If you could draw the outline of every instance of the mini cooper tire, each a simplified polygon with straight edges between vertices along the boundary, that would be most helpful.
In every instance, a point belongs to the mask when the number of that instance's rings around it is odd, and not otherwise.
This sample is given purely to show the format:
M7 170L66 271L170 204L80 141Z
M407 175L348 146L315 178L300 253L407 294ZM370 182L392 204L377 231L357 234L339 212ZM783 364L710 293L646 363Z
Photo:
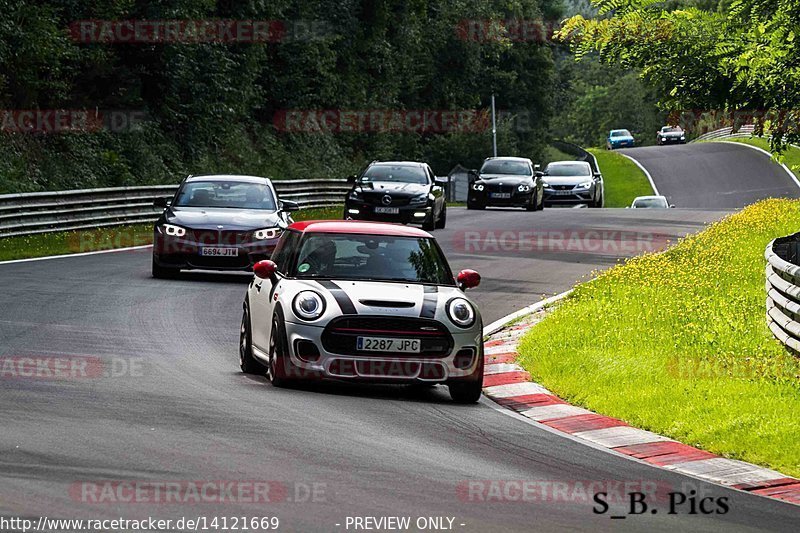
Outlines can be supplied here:
M292 376L297 374L299 369L291 362L288 352L287 339L285 325L283 316L279 309L273 317L272 330L270 337L269 348L269 362L267 373L269 380L273 386L281 388L290 386L297 378Z
M457 383L452 383L448 385L450 395L453 401L460 404L469 404L478 402L482 393L482 379L478 381L469 381Z
M484 369L484 358L483 351L481 348L480 352L478 365L473 375L466 379L448 383L449 392L453 401L460 404L469 404L478 402L482 393Z
M253 354L251 325L248 307L245 305L243 312L242 322L240 330L239 355L241 371L246 374L263 375L267 369L261 363L254 358Z

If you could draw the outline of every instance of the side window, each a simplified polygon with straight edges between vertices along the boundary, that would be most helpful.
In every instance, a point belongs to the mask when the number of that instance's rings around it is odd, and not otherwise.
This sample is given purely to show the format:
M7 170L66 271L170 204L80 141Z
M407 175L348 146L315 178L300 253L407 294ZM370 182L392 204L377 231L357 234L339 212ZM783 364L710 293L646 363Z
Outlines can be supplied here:
M272 255L271 260L276 263L279 272L280 272L285 274L294 251L300 238L300 233L295 231L286 231L279 241Z

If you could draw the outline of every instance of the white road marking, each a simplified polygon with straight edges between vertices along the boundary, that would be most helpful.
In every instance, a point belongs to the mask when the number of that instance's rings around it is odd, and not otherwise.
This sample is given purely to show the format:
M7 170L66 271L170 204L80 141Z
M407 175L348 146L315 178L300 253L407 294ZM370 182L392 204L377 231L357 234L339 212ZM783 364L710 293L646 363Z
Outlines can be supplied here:
M574 436L591 441L610 448L655 442L666 441L672 441L672 439L647 431L627 426L614 427L573 433Z
M138 246L97 251L66 254L40 257L2 261L0 261L0 265L27 262L41 261L46 260L64 258L69 258L102 254L130 251L152 248L152 245L144 245Z
M509 398L517 396L536 394L552 394L551 392L540 385L532 382L522 382L516 383L492 386L484 388L484 394L493 398Z
M618 153L633 162L646 176L652 188L655 196L660 194L655 184L651 175L647 169L637 160L630 156L623 153Z
M554 404L550 405L535 407L519 412L524 416L539 421L561 418L594 413L588 410L575 406L567 404Z
M721 140L719 141L710 141L713 142L717 142L729 144L734 144L740 146L744 146L758 151L772 159L773 155L772 153L759 147L745 143L743 143L732 141L727 141ZM797 186L800 187L800 181L796 175L783 163L777 162Z
M665 466L665 468L688 474L728 485L734 485L744 483L758 483L771 480L785 478L786 476L776 471L764 468L737 460L722 458L713 458L674 464Z

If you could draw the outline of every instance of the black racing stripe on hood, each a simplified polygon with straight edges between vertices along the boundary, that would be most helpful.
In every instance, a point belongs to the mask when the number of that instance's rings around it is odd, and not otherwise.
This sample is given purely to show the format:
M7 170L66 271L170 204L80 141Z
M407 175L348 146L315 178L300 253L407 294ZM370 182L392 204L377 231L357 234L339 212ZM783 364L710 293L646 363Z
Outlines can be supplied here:
M334 282L327 280L321 280L317 282L330 292L339 306L343 314L357 314L357 311L353 303L345 291Z
M424 295L422 307L420 315L421 318L434 318L438 302L438 286L430 286L426 285L424 288Z

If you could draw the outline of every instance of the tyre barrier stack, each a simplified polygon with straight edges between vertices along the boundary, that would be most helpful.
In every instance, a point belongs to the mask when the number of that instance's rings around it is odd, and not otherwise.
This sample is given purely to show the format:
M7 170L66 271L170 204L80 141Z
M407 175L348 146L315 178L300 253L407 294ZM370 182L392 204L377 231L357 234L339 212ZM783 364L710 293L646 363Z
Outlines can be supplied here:
M766 264L766 290L767 294L766 303L768 327L776 338L795 355L800 355L800 265L800 233L791 236L780 238L770 242L765 251Z

